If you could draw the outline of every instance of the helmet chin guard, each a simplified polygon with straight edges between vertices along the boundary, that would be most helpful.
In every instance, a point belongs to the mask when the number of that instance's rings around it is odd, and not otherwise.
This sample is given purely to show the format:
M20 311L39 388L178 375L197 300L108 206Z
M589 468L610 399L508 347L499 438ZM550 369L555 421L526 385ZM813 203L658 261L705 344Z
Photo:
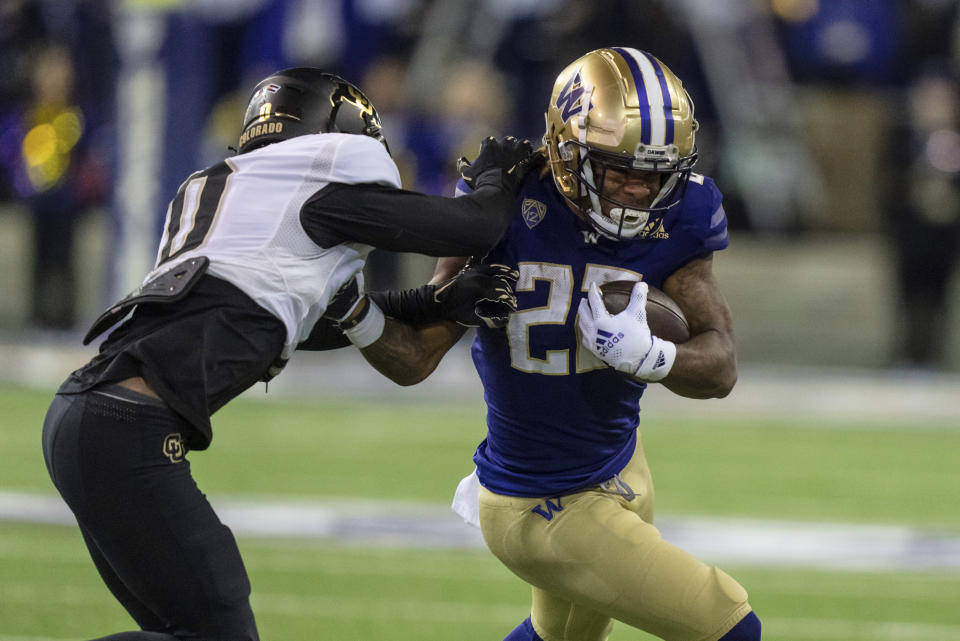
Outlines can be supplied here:
M692 102L679 79L660 61L648 53L629 48L615 47L589 52L563 70L556 80L547 113L544 141L555 185L570 205L602 235L612 239L656 238L663 215L682 200L690 173L696 161L695 134L698 127ZM637 207L635 203L621 202L603 192L604 174L608 168L654 172L662 175L660 191L648 207ZM603 202L609 203L607 216L603 214Z
M616 240L633 239L640 235L649 236L656 233L660 222L669 209L680 203L689 177L690 169L680 172L664 172L660 189L649 207L639 207L631 203L624 203L604 195L598 183L602 184L602 177L598 180L587 152L576 178L580 184L581 204L575 205L587 219L594 228L604 236ZM601 201L606 201L613 205L604 215Z

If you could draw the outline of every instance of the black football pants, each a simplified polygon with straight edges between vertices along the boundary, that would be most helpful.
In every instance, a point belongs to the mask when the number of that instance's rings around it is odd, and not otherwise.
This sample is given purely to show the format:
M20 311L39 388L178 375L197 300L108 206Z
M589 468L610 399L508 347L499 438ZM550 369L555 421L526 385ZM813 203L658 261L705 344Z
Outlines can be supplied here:
M189 428L183 420L156 400L116 386L110 386L81 394L54 396L43 426L43 449L48 472L63 498L74 513L94 564L107 586L143 631L127 632L104 638L113 641L174 641L181 639L213 641L258 641L258 634L249 601L250 584L232 532L222 524L191 476L190 466L178 444Z

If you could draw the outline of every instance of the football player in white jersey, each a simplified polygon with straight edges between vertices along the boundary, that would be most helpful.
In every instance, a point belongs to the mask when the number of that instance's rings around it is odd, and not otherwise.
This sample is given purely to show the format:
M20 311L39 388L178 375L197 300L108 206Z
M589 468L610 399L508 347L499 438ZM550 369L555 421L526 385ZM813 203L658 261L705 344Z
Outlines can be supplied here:
M321 349L352 343L363 351L391 348L404 351L408 367L405 384L426 377L443 354L412 350L418 332L454 333L444 324L420 330L385 316L373 298L359 297L364 259L373 247L438 256L483 254L496 243L509 221L509 203L535 155L526 140L486 140L476 165L478 188L469 198L440 198L403 190L381 130L378 113L359 89L341 78L309 67L279 71L258 83L247 107L236 155L188 177L170 203L154 269L138 289L104 313L86 336L85 344L129 315L102 343L98 356L66 378L48 410L43 429L43 453L53 482L74 514L93 560L107 586L141 629L103 637L112 641L257 640L258 634L249 601L250 586L236 543L192 478L187 452L206 449L212 439L210 415L257 381L270 380L297 349ZM470 325L502 323L512 307L511 269L479 265L440 285L379 299L433 320L445 319Z
M633 48L613 47L589 52L566 67L557 77L547 110L544 144L550 168L527 176L511 205L514 216L505 234L483 260L517 269L516 308L504 327L478 327L472 357L484 387L488 432L474 455L477 471L462 482L454 504L467 520L478 522L489 549L512 571L532 586L531 616L509 633L505 641L606 641L615 619L670 641L759 641L761 627L742 587L733 578L662 539L654 523L654 487L638 432L638 406L646 386L656 382L685 397L725 397L736 382L737 371L732 319L712 270L712 254L728 247L727 225L720 191L710 178L691 172L697 157L693 103L680 81L656 56ZM652 335L644 312L648 284L662 289L679 304L689 323L691 339L679 345ZM618 314L608 314L596 286L610 280L637 280L628 308ZM444 279L465 264L462 259L441 259L436 274ZM475 181L468 166L458 191L469 194Z

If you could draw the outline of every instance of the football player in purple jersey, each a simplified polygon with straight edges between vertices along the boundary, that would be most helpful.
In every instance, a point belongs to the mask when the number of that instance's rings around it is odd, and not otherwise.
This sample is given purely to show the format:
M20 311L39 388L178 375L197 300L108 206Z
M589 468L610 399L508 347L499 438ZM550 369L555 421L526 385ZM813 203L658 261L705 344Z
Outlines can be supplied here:
M489 549L513 572L532 586L532 614L507 636L507 641L604 641L615 619L670 641L758 641L761 627L743 588L733 578L662 539L653 523L654 489L638 431L638 405L648 384L657 382L683 397L699 398L726 397L737 380L737 367L732 317L712 270L712 254L728 246L727 223L720 192L710 178L692 172L696 159L694 106L680 80L655 56L633 48L615 47L588 52L559 74L547 107L544 143L547 168L527 175L511 205L513 217L503 238L480 262L515 268L517 308L504 327L479 326L471 353L484 387L488 433L475 452L476 472L462 481L453 505L468 521L477 520ZM690 327L691 339L678 345L651 334L644 312L648 284L664 290L682 308ZM597 286L611 280L637 280L628 308L614 316L605 310ZM439 261L434 280L440 283L465 265L464 258ZM477 181L474 169L464 162L458 192L468 195Z
M212 438L211 415L251 385L274 377L297 349L323 349L352 343L362 350L403 350L408 384L427 376L437 362L414 346L460 336L454 323L418 329L384 316L373 295L361 297L360 270L373 247L439 256L484 253L499 239L510 217L509 204L535 153L527 141L489 140L480 155L478 189L466 198L441 198L403 190L375 109L355 85L311 67L278 71L257 84L247 107L236 155L189 176L169 205L155 265L140 287L101 315L85 338L85 344L128 316L101 344L98 356L66 378L48 410L43 429L43 452L51 479L75 515L86 545L104 582L141 629L103 637L108 641L258 640L258 634L249 600L250 584L235 541L192 478L187 452L207 449ZM395 297L427 318L468 324L501 324L515 304L510 288L512 269L480 264L441 284Z

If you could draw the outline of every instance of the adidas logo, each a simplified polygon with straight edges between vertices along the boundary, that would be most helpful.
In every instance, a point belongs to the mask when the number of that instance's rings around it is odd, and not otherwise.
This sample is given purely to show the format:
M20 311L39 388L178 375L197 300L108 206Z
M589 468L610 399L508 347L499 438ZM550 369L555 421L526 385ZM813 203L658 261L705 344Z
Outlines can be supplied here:
M652 221L646 225L642 231L638 234L637 238L658 239L668 239L670 234L665 231L662 220L658 221ZM657 225L656 229L654 226L655 222Z
M666 364L666 359L663 351L659 351L658 357L654 366L654 370L655 369L662 367Z
M597 350L600 356L604 356L625 337L621 331L616 334L598 329L598 334L595 341Z

